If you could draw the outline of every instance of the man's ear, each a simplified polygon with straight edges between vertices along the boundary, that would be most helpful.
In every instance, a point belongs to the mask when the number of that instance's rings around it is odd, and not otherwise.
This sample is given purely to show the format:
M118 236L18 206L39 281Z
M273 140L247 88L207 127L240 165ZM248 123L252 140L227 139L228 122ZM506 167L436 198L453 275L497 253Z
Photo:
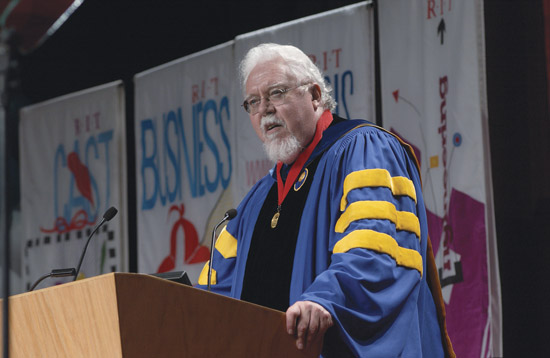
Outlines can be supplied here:
M309 91L311 93L312 97L312 101L314 108L314 110L317 110L321 103L321 89L319 85L318 84L314 84L310 86Z

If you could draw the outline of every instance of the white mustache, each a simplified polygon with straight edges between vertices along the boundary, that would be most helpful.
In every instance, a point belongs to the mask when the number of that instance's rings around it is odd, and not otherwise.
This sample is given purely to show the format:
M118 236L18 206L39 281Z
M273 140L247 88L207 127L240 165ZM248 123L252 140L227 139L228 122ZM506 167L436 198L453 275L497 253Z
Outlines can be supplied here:
M276 116L272 115L267 115L269 116L262 117L260 123L263 134L266 136L268 135L267 132L269 128L275 125L279 125L286 128L286 123L282 120L278 119Z

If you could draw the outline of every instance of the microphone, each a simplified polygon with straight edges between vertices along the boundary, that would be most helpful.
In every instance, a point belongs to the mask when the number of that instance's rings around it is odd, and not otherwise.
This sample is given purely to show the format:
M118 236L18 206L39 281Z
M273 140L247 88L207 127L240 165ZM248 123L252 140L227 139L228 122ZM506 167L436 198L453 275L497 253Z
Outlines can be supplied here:
M89 236L87 240L86 244L82 253L77 267L75 272L73 281L76 281L82 264L83 259L91 239L97 230L107 221L109 221L117 214L118 210L114 207L110 207L104 214L102 220L98 223Z
M214 228L212 234L212 238L210 248L210 258L208 270L207 285L207 290L210 291L211 289L211 279L213 259L214 245L216 239L215 235L217 230L219 226L227 220L230 220L234 218L237 214L237 210L233 208L228 210L225 214L223 218Z
M237 214L237 210L232 208L233 209L230 209L226 212L224 217L224 221L226 220L230 220L234 218Z

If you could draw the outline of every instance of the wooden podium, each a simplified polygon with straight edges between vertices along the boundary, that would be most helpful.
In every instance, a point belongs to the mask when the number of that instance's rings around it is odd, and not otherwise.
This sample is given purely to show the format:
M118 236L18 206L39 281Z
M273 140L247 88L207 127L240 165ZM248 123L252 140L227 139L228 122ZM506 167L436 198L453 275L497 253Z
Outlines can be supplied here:
M294 338L287 334L284 313L143 274L112 273L10 297L10 358L23 357L192 357L319 357L322 341L316 342L305 351L296 350Z

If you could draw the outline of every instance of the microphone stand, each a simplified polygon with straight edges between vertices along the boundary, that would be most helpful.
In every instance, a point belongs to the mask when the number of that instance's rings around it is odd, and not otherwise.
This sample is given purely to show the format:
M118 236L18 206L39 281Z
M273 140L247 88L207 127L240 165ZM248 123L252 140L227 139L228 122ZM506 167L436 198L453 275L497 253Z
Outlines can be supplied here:
M74 273L74 277L73 281L76 281L79 272L86 252L91 239L97 230L106 222L111 220L117 213L118 212L116 208L112 207L110 207L104 214L101 220L95 227L92 232L89 236L86 243L83 251L80 257L78 264L76 268L76 272Z
M207 291L211 291L211 282L212 268L213 260L214 244L216 240L216 232L219 226L227 220L231 220L232 219L237 215L237 211L234 209L229 209L225 214L222 220L215 226L213 231L212 232L212 237L210 245L210 259L208 268L207 283Z
M215 227L212 233L212 237L210 247L210 258L208 270L208 272L207 291L211 291L211 283L212 265L213 261L214 243L216 239L216 232L219 226L226 221L229 217L230 216L226 213L224 217Z

